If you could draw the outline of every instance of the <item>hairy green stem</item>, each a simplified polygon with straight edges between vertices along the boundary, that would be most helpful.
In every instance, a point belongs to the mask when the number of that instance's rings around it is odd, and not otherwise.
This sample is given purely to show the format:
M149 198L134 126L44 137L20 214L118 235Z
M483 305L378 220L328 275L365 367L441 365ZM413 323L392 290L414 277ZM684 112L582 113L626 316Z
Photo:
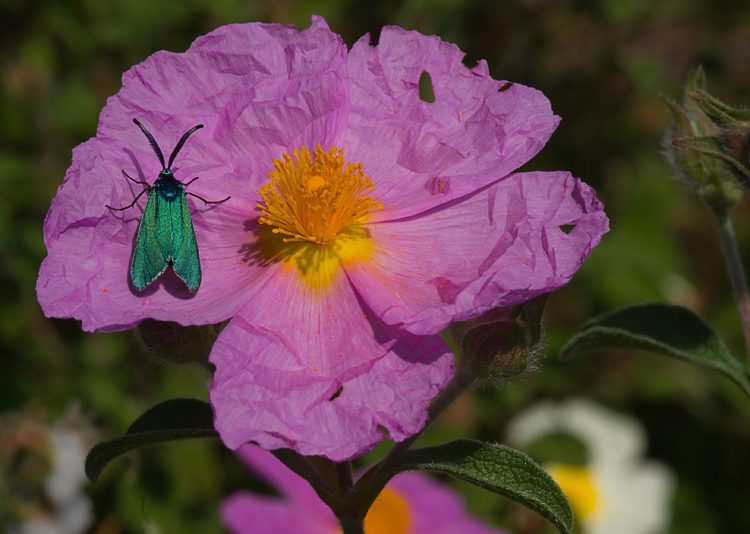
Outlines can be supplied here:
M351 462L348 461L336 464L336 470L339 496L342 502L346 502L348 495L353 489L354 484L353 479ZM339 515L338 518L343 530L343 534L364 534L364 527L363 525L364 515L360 517L353 517L349 515Z
M341 498L346 498L345 494L353 488L353 480L351 462L347 461L336 464L336 470L338 486L338 490Z
M477 380L459 360L454 376L444 390L433 399L428 409L428 417L423 429L401 442L395 444L381 462L372 468L359 479L356 484L352 484L351 465L347 462L337 465L337 474L339 485L340 502L334 511L343 529L343 534L364 534L364 520L367 510L376 497L381 486L371 484L394 467L403 454L409 449L421 434L423 430L439 416L455 399L463 393Z
M333 486L335 481L331 476L324 477L322 472L329 473L333 473L335 464L329 460L318 457L318 466L314 465L311 458L300 454L290 449L282 449L284 448L271 451L274 456L291 470L309 482L324 502L328 503L336 499L338 495ZM329 470L322 468L330 466Z
M731 220L728 215L721 217L717 217L717 221L722 243L737 304L740 313L745 340L747 357L750 359L750 298L748 294L748 288L743 266L737 245Z
M425 429L451 404L476 381L476 377L465 368L460 359L453 377L444 390L433 399L429 407L427 420L422 430L402 441L395 444L383 459L368 476L368 481L374 480L394 466L400 458L413 444Z
M364 529L363 520L360 518L342 517L338 517L339 520L342 527L343 534L364 534Z

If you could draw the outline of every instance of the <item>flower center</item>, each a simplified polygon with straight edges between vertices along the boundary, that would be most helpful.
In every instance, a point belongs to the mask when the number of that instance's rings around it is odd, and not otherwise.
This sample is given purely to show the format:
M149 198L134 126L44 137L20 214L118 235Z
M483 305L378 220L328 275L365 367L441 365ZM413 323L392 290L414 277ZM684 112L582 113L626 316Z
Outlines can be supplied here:
M585 466L581 466L562 464L554 464L547 467L549 473L558 484L570 502L574 512L577 516L583 519L592 515L596 508L598 503L597 489L594 485L589 471Z
M346 163L342 150L332 147L326 154L318 143L312 155L303 145L300 150L294 150L294 158L285 153L282 161L278 159L272 160L275 170L268 175L271 181L258 190L263 202L257 203L263 216L259 219L260 223L273 226L273 233L285 234L284 242L305 241L326 245L332 240L352 238L347 234L342 234L342 230L373 212L383 209L383 205L367 194L375 190L370 178L364 176L361 163Z

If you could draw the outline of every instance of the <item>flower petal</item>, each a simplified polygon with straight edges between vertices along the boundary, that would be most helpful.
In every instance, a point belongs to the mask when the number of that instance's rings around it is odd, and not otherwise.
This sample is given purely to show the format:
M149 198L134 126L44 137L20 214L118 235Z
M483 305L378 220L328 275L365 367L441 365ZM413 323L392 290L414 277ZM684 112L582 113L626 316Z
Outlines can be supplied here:
M347 274L369 306L388 324L403 324L403 328L415 334L436 334L452 321L471 319L495 307L514 305L566 285L608 228L607 219L591 188L564 172L546 173L537 172L512 175L472 195L410 218L366 225L377 248L369 259L347 267ZM561 227L566 225L576 225L568 234Z
M587 449L590 463L598 469L618 468L624 462L632 461L644 453L646 446L646 434L636 419L615 413L586 399L569 399L559 405L545 400L526 410L512 421L507 431L509 442L522 446L530 443L547 435L559 432L568 433L582 442Z
M222 503L221 510L222 523L234 534L294 533L329 534L337 530L338 524L333 514L322 502L309 484L303 479L289 470L278 460L269 453L255 446L245 445L238 449L237 453L250 469L280 490L281 498L276 499L247 492L237 492ZM422 473L416 472L408 472L397 475L385 487L405 500L409 521L409 532L413 534L451 534L459 532L463 534L505 534L505 531L493 528L469 516L465 511L461 497L447 486Z
M662 531L667 527L671 513L670 504L675 482L673 473L661 463L643 458L647 443L646 432L635 418L613 412L586 399L571 398L559 404L546 401L539 402L519 413L509 424L506 432L507 442L522 447L551 434L564 433L578 439L586 448L588 459L586 466L591 475L597 502L594 510L577 519L589 534L643 534Z
M384 204L386 211L377 216L378 221L411 215L471 192L515 170L538 152L549 138L560 120L552 114L549 102L541 92L521 85L492 80L484 60L471 69L461 63L464 54L455 45L443 42L436 36L427 36L393 27L384 27L377 47L369 46L369 36L362 37L353 47L348 58L351 109L346 139L347 159L363 163L363 171L374 181L376 198ZM418 86L422 71L430 74L435 95L435 103L420 101Z
M219 337L212 351L211 360L217 368L210 394L215 416L215 425L226 445L234 449L252 440L265 449L289 447L304 455L323 455L335 461L349 460L370 449L384 437L384 430L392 440L400 441L423 428L428 403L447 383L453 372L452 357L440 336L415 336L381 323L355 292L341 269L327 288L313 287L303 280L296 268L283 264L266 268L275 274L252 301L238 312Z
M465 534L502 534L506 531L493 528L486 524L469 516L466 512L464 504L459 494L450 489L446 484L440 483L422 473L416 472L404 472L393 478L388 484L387 488L394 490L404 497L409 506L412 522L409 532L417 533L446 534L460 533Z
M224 526L234 534L294 534L298 533L315 534L331 534L336 532L337 522L331 512L326 509L327 513L323 517L296 501L286 501L276 498L264 496L246 491L241 491L235 493L222 502L220 509L221 520ZM325 508L321 501L317 501Z
M273 159L303 143L336 142L346 118L345 47L320 18L314 18L312 27L300 33L291 27L255 24L227 26L197 40L185 54L158 52L123 76L123 89L109 101L102 114L97 137L74 149L73 162L46 218L44 232L48 255L41 266L37 289L39 301L48 316L78 318L86 331L127 329L148 317L188 324L217 323L230 317L248 301L250 282L257 276L242 265L251 242L246 225L256 215L257 188L266 181ZM192 295L170 270L141 293L129 284L129 268L135 235L146 199L145 193L132 209L111 212L106 206L127 206L145 187L129 182L122 174L123 169L136 180L153 183L162 167L142 133L131 122L137 116L158 140L167 160L180 135L199 122L207 127L192 135L173 164L174 175L183 182L199 175L200 179L187 190L211 201L232 195L228 202L210 207L188 196L201 258L203 279L200 291Z
M234 534L277 534L290 533L330 534L337 531L338 523L330 510L320 499L308 482L290 470L270 453L252 445L243 445L236 452L239 458L247 465L250 470L276 488L281 497L275 498L243 491L235 493L222 503L220 512L223 524Z
M674 475L665 465L655 461L643 461L639 458L620 461L618 465L594 472L598 484L602 489L603 497L602 510L586 520L586 532L592 534L645 534L664 531L669 525L671 515L671 502L676 483Z
M317 495L312 487L308 482L292 471L279 460L269 452L254 445L246 444L237 449L236 454L251 471L272 485L278 490L282 497L303 505L311 512L315 512L319 515L325 515L331 512Z

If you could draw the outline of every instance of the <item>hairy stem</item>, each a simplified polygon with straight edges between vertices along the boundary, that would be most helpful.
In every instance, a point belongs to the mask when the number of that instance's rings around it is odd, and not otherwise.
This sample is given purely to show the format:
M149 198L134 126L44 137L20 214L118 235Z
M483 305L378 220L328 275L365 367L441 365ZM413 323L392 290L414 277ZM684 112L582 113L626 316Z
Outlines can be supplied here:
M476 378L460 363L456 368L454 376L444 390L433 399L428 409L428 416L424 427L419 432L400 442L396 443L384 458L375 468L372 473L368 473L368 480L374 480L394 466L398 460L413 444L425 429L451 404L475 382Z
M351 462L347 461L336 464L336 472L338 485L338 489L341 499L345 498L347 493L353 488L353 480Z
M748 288L743 266L735 238L731 220L728 215L717 219L721 239L738 308L740 313L745 340L747 357L750 359L750 298L748 295Z
M348 497L354 486L352 472L351 462L348 461L336 464L336 471L339 495L342 502L346 502ZM355 517L345 514L337 515L344 534L364 534L364 527L363 525L364 515Z
M342 527L343 534L364 534L363 519L359 518L343 517L338 517Z

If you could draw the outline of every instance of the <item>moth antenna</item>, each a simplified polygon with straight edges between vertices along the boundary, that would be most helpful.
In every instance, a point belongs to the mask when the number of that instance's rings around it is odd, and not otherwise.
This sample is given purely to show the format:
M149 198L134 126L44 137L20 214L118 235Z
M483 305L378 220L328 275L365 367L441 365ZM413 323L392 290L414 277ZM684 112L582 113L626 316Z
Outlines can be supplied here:
M157 156L159 160L162 165L163 170L166 170L164 157L156 141L152 135L137 119L133 119L133 122L141 129L148 139Z
M169 164L167 168L170 169L176 156L179 152L183 146L189 136L197 130L202 128L205 126L201 124L195 126L186 132L181 138L174 149L171 155L169 160Z

